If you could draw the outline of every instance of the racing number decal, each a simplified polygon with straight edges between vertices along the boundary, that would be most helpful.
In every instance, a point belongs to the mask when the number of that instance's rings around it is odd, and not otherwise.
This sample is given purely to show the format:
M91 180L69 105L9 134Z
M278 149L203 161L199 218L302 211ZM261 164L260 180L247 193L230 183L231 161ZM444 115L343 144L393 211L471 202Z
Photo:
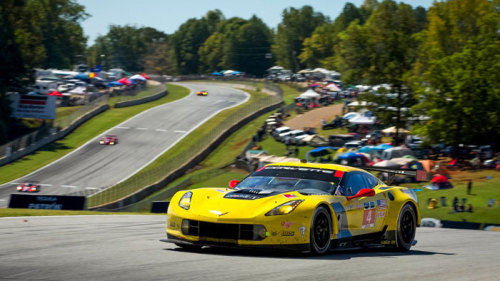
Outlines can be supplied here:
M375 202L373 201L371 202L365 202L364 205L364 213L363 217L362 228L374 227L375 223Z

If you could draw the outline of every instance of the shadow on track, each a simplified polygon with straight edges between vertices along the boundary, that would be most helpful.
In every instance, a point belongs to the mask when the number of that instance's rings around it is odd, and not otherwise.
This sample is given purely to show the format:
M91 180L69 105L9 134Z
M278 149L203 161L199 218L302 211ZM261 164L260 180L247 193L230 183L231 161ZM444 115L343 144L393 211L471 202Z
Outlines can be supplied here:
M230 248L214 247L204 247L198 250L188 250L172 245L172 248L164 248L164 250L176 252L180 252L200 254L226 256L256 257L263 258L299 259L314 260L345 260L368 257L386 257L393 258L403 256L420 256L443 255L455 255L455 253L441 253L429 251L411 250L407 252L402 252L381 248L357 248L334 250L330 251L328 254L317 256L310 254L263 250Z

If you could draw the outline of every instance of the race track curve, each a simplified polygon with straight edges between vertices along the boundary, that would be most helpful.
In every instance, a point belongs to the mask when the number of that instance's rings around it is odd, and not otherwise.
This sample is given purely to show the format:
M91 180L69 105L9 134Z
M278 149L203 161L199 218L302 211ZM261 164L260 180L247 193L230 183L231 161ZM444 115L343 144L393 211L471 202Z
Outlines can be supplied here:
M145 166L195 129L220 111L240 104L248 100L249 95L242 91L232 88L209 83L191 83L186 82L178 84L188 88L192 91L190 95L182 99L152 108L120 124L88 142L76 150L62 158L30 174L14 181L0 186L0 207L6 207L11 193L16 193L16 184L30 180L41 182L42 186L40 194L63 195L85 190L95 191L109 187L131 176ZM103 134L117 135L119 140L118 145L99 145L99 139ZM198 96L194 93L200 90L208 90L208 96Z
M499 280L500 248L500 232L490 231L425 228L418 228L416 238L419 243L406 253L377 250L353 250L334 252L321 256L296 255L213 248L204 248L198 252L183 251L173 244L160 242L165 236L165 215L131 215L97 215L93 216L29 217L0 218L0 280L103 280L131 281L144 280L258 280L411 280Z

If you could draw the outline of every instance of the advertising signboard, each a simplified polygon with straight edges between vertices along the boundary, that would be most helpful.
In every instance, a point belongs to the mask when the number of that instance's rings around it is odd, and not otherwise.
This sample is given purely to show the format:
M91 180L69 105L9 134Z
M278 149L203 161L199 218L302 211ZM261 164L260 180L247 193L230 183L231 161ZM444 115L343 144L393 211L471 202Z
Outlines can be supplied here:
M28 118L51 119L55 119L56 115L56 96L34 96L14 94L10 96L12 101L11 105L12 109L12 117L17 118Z

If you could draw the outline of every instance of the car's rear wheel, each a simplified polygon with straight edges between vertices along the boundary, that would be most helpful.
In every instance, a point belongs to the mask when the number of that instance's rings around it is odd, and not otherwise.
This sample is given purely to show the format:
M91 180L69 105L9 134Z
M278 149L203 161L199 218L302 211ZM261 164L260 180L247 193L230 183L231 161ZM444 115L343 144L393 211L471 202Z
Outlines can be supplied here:
M312 221L310 235L310 242L311 252L318 255L326 253L329 250L331 242L331 217L329 213L325 207L320 206L316 210L313 216Z
M416 231L416 216L415 211L409 204L405 204L401 210L398 219L398 225L396 237L396 246L398 250L403 251L408 251L411 247L413 243L415 237Z

